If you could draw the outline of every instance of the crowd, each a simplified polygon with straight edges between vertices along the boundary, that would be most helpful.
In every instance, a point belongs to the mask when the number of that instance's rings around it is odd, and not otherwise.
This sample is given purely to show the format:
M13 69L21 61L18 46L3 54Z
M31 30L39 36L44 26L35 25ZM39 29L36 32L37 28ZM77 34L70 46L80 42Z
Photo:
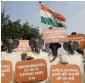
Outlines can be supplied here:
M12 62L13 76L12 81L9 83L16 83L15 74L15 65L18 61L29 60L39 59L43 59L45 60L47 64L48 78L46 80L37 82L32 82L35 83L50 83L50 67L51 65L62 64L64 65L69 64L75 64L79 65L81 70L82 76L82 83L85 83L83 77L84 79L84 70L85 72L83 65L83 64L85 61L85 51L84 49L80 49L76 47L75 48L74 42L70 41L69 42L65 42L63 43L63 47L67 54L59 54L58 49L61 48L62 45L61 44L56 42L57 43L50 43L49 46L49 52L46 52L44 49L44 51L42 50L44 43L45 42L41 39L35 38L31 38L29 41L29 45L31 48L31 52L26 53L26 54L19 52L15 51L14 49L18 47L19 43L19 41L17 40L9 39L3 43L2 41L1 50L1 59L4 60L8 60Z

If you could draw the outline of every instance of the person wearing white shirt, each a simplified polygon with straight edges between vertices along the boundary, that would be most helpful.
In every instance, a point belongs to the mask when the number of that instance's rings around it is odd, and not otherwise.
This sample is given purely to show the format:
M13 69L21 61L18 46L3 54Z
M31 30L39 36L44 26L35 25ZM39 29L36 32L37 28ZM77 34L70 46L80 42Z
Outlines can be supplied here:
M82 56L82 55L75 51L76 48L73 46L75 46L73 42L69 41L70 42L65 42L63 45L64 48L67 52L67 54L62 56L62 62L67 62L69 64L75 64L79 66L80 68L82 79L82 83L85 83L84 80L84 73L83 60L84 60Z
M61 44L59 43L50 43L50 47L49 45L50 51L48 55L50 60L51 65L62 64L61 58L62 54L61 56L58 52L58 50L61 46Z
M46 61L47 65L48 76L46 80L37 82L33 82L34 83L49 83L50 69L50 62L48 57L48 53L47 53L43 51L42 52L43 41L41 41L41 40L37 38L33 39L33 38L29 40L29 44L32 50L31 52L27 53L26 61L27 59L28 61L30 56L32 60L33 59L44 59ZM32 82L31 82L31 83L32 83Z
M11 39L11 40L10 42L10 38L9 40L7 40L5 45L6 45L7 48L5 50L1 52L1 55L4 61L5 60L11 61L12 65L12 76L13 74L12 79L10 83L16 83L15 74L15 66L17 62L21 61L21 53L19 52L13 51L14 46L13 48L14 42L15 41ZM18 44L17 45L18 47Z

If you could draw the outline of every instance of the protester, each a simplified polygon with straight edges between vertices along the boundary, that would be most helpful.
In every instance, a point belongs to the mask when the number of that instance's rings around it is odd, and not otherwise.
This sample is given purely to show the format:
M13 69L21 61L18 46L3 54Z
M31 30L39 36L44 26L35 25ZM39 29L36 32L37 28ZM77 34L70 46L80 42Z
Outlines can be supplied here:
M62 61L61 56L63 55L59 55L58 50L61 46L61 44L59 43L50 43L50 47L49 45L50 51L48 55L51 63L51 65L62 64Z
M7 49L7 48L1 41L1 52L5 52ZM2 55L1 56L1 60L3 60Z
M66 62L67 60L68 64L79 64L83 62L83 58L82 55L75 51L76 47L75 49L73 42L69 41L70 42L65 42L63 45L64 49L67 51L67 55L64 55L62 56L64 61Z
M13 74L12 81L9 83L16 83L15 74L15 68L16 62L21 61L21 56L19 55L22 55L18 52L12 50L17 47L19 45L19 41L14 40L10 39L8 39L5 43L5 44L7 48L8 49L6 49L2 52L1 53L3 60L8 60L12 62L12 74L13 72L12 76ZM16 44L16 42L17 42L17 43Z
M82 64L84 59L83 59L82 55L75 51L77 49L73 46L75 46L73 42L72 41L66 42L63 44L64 49L67 51L67 54L62 56L63 60L62 58L63 62L67 62L69 64L75 64L79 66L80 68L81 73L82 77L82 83L84 83L84 69L83 64Z
M42 48L44 43L41 39L35 38L33 38L29 40L29 44L32 50L32 51L27 54L26 60L29 60L30 57L31 60L36 59L44 59L46 61L47 65L48 77L46 80L38 82L32 82L35 83L49 83L48 80L49 82L48 78L49 79L50 67L50 62L48 57L48 53L47 53L43 51L42 52Z
M1 60L3 60L3 58L2 53L6 51L7 49L8 48L4 45L2 45L1 48Z

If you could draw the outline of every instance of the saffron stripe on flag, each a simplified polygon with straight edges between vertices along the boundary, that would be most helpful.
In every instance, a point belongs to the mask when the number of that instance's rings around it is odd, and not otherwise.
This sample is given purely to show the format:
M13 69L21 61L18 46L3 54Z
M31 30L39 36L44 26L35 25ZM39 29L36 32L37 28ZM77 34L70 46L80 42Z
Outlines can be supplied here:
M41 4L41 6L40 4L41 8L40 6L41 10L45 11L55 16L58 20L65 21L66 20L64 16L61 14L54 12L45 6Z

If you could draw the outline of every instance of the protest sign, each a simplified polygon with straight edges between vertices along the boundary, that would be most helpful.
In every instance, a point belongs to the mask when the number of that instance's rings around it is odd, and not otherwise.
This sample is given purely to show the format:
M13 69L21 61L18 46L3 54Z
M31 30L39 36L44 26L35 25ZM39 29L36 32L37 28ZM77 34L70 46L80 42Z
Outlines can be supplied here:
M52 43L59 42L60 43L68 41L67 40L67 32L65 28L52 27L50 30L49 28L44 30L43 34L43 38L45 43Z
M14 50L21 52L26 53L31 51L31 49L29 45L29 40L19 40L19 46L15 49Z
M79 48L85 48L85 35L83 34L71 34L73 35L68 35L68 41L75 41L79 43Z
M47 78L47 68L45 60L41 59L38 59L34 60L29 60L21 61L16 64L16 81L19 82L32 82L44 80Z
M11 62L6 60L2 60L1 63L1 83L6 83L4 82L9 83L12 79L12 63Z
M51 72L50 80L51 78L51 83L82 83L82 82L81 78L82 80L81 76L80 69L78 65L52 65L51 67L50 74Z

